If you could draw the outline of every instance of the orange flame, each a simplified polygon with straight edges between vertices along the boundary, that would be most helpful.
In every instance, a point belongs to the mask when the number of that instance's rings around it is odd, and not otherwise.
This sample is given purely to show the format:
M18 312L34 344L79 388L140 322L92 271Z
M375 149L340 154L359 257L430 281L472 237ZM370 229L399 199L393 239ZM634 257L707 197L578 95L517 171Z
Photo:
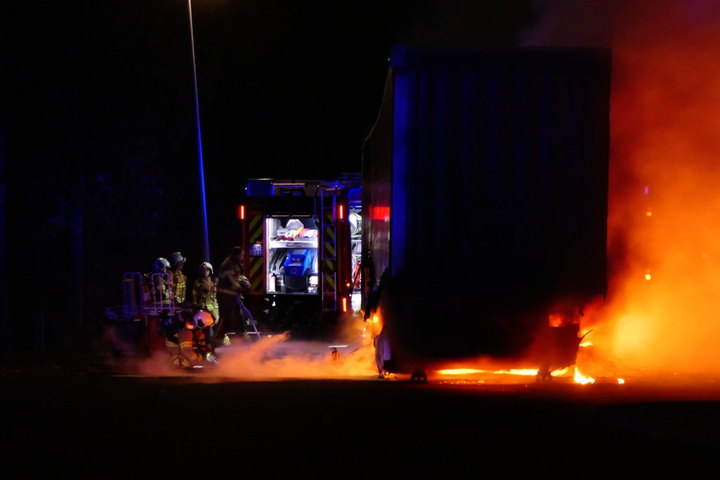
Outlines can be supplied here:
M720 207L720 192L716 184L720 174L720 138L717 134L720 126L720 95L716 94L720 78L720 64L715 60L720 47L720 8L713 2L679 2L671 0L630 0L619 2L588 0L581 2L538 2L538 24L525 35L527 45L574 47L612 47L613 62L611 105L611 146L608 230L609 280L607 301L597 316L584 322L595 322L594 347L595 358L636 371L717 372L720 368L720 355L714 344L720 332L720 323L714 322L720 290L720 228L716 225Z
M505 369L503 370L488 370L464 367L437 370L436 374L447 376L468 376L480 374L499 375L537 376L539 370L530 368ZM595 379L581 374L577 366L574 366L574 371L573 382L580 384L591 384L595 382ZM570 368L563 368L551 372L552 377L564 377ZM624 383L624 380L618 378L618 383Z
M575 369L574 380L576 383L583 384L591 384L595 382L595 380L594 379L590 377L586 377L581 374L576 365Z

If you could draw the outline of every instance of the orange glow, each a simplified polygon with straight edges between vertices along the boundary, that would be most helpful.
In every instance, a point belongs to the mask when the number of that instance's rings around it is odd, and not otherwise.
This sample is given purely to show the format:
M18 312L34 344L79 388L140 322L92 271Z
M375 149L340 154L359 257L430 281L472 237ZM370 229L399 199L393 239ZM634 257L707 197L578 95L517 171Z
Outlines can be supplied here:
M245 209L244 205L240 205L238 209L238 217L240 220L244 220L245 218Z
M338 218L341 220L345 219L344 218L344 210L343 205L339 205L338 208Z
M463 375L486 372L485 371L476 369L468 368L457 368L455 369L444 369L437 372L442 375Z
M441 375L458 376L465 375L482 374L505 375L532 376L536 376L539 370L535 369L529 368L521 369L523 368L495 370L488 370L472 368L454 368L450 369L442 369L435 372ZM552 371L551 376L561 376L566 373L567 369Z
M549 316L549 326L552 327L562 327L564 324L564 320L562 316L556 314L552 314L550 315Z
M372 331L374 335L379 335L383 327L384 323L382 316L382 310L380 309L369 318L368 321L369 327Z
M591 384L595 382L595 380L594 379L590 377L586 377L581 374L576 365L575 370L574 380L576 383L583 384Z
M496 370L487 370L475 368L462 367L453 368L438 370L436 373L442 376L447 376L464 377L481 374L494 375L511 375L536 377L539 370L530 368L523 369L523 368ZM573 371L572 380L578 384L590 384L595 383L595 379L591 377L581 374L578 366L573 366ZM556 377L562 377L571 378L567 376L571 368L563 368L551 372L551 376ZM618 384L624 384L624 379L617 379Z
M539 2L537 24L525 34L525 45L576 47L612 47L611 137L608 228L608 295L602 308L582 319L582 327L594 326L592 355L582 361L594 362L586 368L622 368L626 371L720 372L720 351L715 344L720 332L720 322L715 321L720 290L720 189L716 188L720 173L720 114L720 92L720 64L715 60L720 49L720 9L712 2L681 2L670 0L628 0L620 3L589 0L582 2ZM583 24L582 30L571 26Z

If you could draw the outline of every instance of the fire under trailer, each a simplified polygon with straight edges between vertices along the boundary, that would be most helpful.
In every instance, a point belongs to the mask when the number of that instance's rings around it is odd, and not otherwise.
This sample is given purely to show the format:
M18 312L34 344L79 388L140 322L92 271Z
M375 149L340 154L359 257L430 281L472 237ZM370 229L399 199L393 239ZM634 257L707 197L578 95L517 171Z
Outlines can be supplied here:
M549 371L575 364L580 341L579 322L586 301L605 297L607 286L606 275L611 51L607 49L519 48L498 49L398 46L392 47L385 89L378 116L362 147L362 222L363 280L370 288L361 300L367 316L380 315L383 327L375 341L379 372L411 373L421 379L434 366L472 359L484 359L494 364L511 367L532 364L543 378L549 378Z
M240 219L245 271L251 286L246 299L248 308L263 329L272 332L286 331L299 336L308 334L319 336L331 333L341 317L359 310L360 294L361 225L361 197L360 174L345 174L334 180L301 180L249 179L238 213Z

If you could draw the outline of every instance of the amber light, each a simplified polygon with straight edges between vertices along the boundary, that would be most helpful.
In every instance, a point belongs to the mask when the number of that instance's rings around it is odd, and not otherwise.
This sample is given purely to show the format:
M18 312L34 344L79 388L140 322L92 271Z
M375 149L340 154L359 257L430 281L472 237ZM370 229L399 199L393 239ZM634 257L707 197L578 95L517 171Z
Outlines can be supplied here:
M245 218L245 209L244 205L240 205L238 209L238 217L240 220L244 220Z

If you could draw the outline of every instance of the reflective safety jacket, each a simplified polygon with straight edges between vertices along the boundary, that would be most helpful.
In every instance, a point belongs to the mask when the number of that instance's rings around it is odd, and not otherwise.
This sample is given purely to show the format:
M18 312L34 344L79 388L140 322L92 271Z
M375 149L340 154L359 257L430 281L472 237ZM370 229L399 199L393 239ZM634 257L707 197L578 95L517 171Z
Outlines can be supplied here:
M187 328L183 328L178 334L178 339L180 342L180 355L191 365L197 365L204 360L206 352L202 351L205 345L205 333L201 330L188 330Z
M195 304L200 308L206 309L211 312L217 311L218 307L217 294L217 279L210 277L203 277L196 280L193 285L193 299Z
M143 302L147 305L167 305L170 301L170 290L169 288L171 279L169 273L144 273L143 294Z
M183 328L177 335L180 353L179 352L180 359L184 364L184 366L193 366L198 365L206 359L209 350L204 329L199 329L191 330L187 328Z
M180 270L176 270L171 273L172 277L172 290L174 294L175 300L177 304L182 304L186 299L186 290L187 276Z
M242 264L235 261L232 258L228 257L223 262L220 267L218 275L219 279L219 287L221 292L231 295L239 295L242 291L241 280L244 274L244 270Z

